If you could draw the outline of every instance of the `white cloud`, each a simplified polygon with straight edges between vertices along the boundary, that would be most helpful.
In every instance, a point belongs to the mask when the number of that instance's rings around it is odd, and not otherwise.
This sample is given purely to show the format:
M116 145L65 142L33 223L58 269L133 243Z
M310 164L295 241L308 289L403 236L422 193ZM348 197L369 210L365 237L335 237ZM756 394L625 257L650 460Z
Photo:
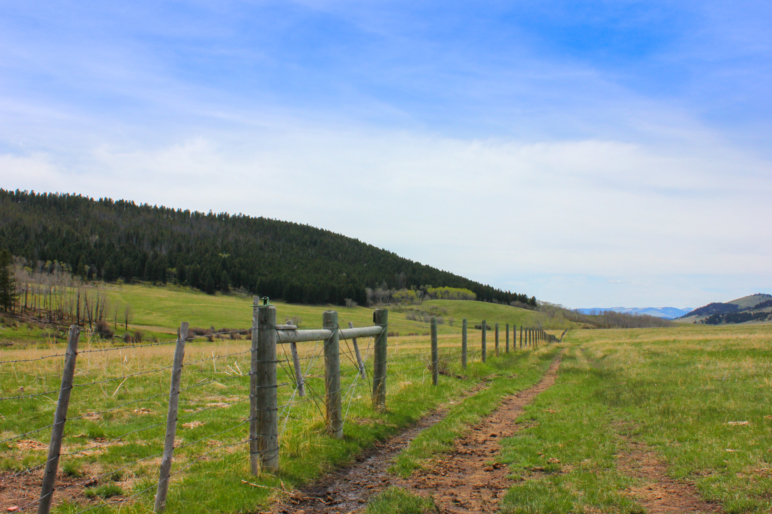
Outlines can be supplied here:
M163 148L114 149L105 144L89 151L75 165L57 163L55 155L0 156L0 179L7 188L68 191L204 210L239 212L307 223L349 235L438 267L498 285L518 284L517 290L576 305L580 293L590 304L604 301L603 288L617 290L616 303L667 303L657 289L628 285L661 281L663 276L686 275L718 276L734 269L738 274L769 277L768 262L772 242L760 235L760 221L772 217L769 201L772 183L769 163L716 147L706 156L610 141L526 142L499 140L458 140L417 133L360 131L337 132L297 127L289 132L240 134L217 139L201 136ZM557 290L544 281L545 294L535 289L544 275L603 276L608 285L592 291Z

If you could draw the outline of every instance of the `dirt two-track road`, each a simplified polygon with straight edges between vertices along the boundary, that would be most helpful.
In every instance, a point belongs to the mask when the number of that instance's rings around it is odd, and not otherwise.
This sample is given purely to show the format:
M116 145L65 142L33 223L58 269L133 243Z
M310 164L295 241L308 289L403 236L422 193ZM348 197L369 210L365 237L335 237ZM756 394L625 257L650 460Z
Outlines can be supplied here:
M356 463L329 475L320 481L296 492L272 510L276 513L349 513L363 510L368 498L389 486L398 486L422 495L431 495L442 512L495 512L501 498L511 484L506 467L493 463L500 450L500 440L513 435L519 427L515 422L527 404L554 383L560 363L558 356L540 382L532 387L505 398L495 412L470 429L468 433L455 441L453 451L438 458L426 469L415 472L407 480L392 476L387 471L393 457L406 447L423 430L441 421L446 413L440 410L422 419L417 425L377 446L361 456Z

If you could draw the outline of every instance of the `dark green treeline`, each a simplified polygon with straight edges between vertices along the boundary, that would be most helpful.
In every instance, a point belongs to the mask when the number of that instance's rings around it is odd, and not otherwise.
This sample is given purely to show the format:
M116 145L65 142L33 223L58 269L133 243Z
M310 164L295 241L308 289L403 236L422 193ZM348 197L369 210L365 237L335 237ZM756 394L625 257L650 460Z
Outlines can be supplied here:
M535 298L503 291L400 257L393 253L329 231L295 223L238 215L204 213L108 199L95 200L79 195L0 190L0 247L7 247L13 255L23 258L33 266L40 262L58 262L71 268L72 272L88 279L136 281L169 282L192 286L209 293L236 288L297 303L319 304L324 303L343 304L350 299L362 305L367 303L366 287L407 288L427 285L466 288L475 292L480 300L507 303L514 301L535 304Z

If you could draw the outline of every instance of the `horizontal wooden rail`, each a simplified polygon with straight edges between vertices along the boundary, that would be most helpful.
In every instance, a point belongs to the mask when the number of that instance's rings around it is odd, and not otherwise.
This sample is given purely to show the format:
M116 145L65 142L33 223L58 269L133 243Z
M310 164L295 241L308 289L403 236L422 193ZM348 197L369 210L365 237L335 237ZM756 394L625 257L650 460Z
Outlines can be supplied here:
M369 327L351 328L339 330L340 339L351 339L361 337L374 337L380 335L384 328L380 326L371 326Z
M333 331L326 329L296 330L278 329L278 342L281 344L325 340L329 339L333 336ZM373 326L369 327L365 327L342 329L338 329L338 335L340 339L350 339L362 337L372 337L380 335L383 330L381 326Z

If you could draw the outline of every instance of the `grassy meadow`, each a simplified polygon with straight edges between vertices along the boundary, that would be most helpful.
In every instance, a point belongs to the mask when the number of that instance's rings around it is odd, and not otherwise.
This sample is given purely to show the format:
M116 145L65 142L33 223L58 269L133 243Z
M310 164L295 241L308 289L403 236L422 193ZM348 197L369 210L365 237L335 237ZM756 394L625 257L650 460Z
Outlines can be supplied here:
M397 312L389 328L409 335L389 338L388 411L381 412L371 409L372 338L358 341L369 372L366 379L358 377L351 345L341 341L341 362L346 420L342 442L325 435L323 395L324 374L321 342L298 344L308 395L300 399L294 388L294 374L286 345L280 345L279 384L281 474L255 477L249 473L248 437L250 342L246 334L218 339L199 338L187 344L181 390L176 449L168 503L168 512L249 512L266 506L272 497L293 486L307 482L354 457L360 450L416 421L434 408L448 404L483 381L493 380L495 395L534 383L544 370L544 349L505 354L502 335L500 358L495 357L493 334L489 338L489 361L480 363L481 332L469 329L469 369L460 369L460 337L447 330L440 333L440 387L430 385L428 324L400 319ZM170 330L158 343L139 345L111 344L83 331L60 465L60 479L55 498L55 511L76 513L86 508L100 512L146 512L152 503L163 444L172 358L174 349L172 330L180 319L202 326L249 327L252 308L250 298L205 296L185 291L128 286L109 294L127 294L134 308L136 327ZM5 490L0 507L23 506L37 499L63 364L64 344L49 341L32 345L14 345L0 351L0 479L27 486L25 491ZM320 326L322 307L277 305L279 318L303 317L302 327ZM372 310L363 308L339 309L342 325L350 320L359 326L372 324ZM459 414L453 429L458 431L469 417ZM414 463L425 457L419 452L411 457ZM477 407L478 413L496 404L492 399L487 407Z
M772 377L772 325L749 325L721 327L687 326L663 329L599 330L573 331L566 339L566 350L557 383L537 398L519 421L524 429L505 442L502 460L510 465L515 484L504 500L502 512L645 512L630 491L645 489L649 484L620 470L618 458L634 443L645 443L667 466L669 477L694 483L702 499L720 505L727 512L769 512L772 507Z
M449 411L444 421L423 432L395 461L390 471L405 478L451 447L453 439L494 409L500 398L536 383L559 350L565 352L556 384L535 399L518 421L522 430L504 441L498 460L510 467L513 484L500 507L506 513L567 512L646 512L637 494L652 485L623 466L621 457L643 446L660 459L670 478L694 485L701 498L728 512L769 512L772 507L772 366L772 325L705 326L680 324L671 328L571 330L563 343L505 354L503 333L496 359L493 330L488 333L488 363L480 362L481 333L472 326L484 318L490 323L536 325L540 320L537 312L478 302L433 300L390 310L388 411L376 412L370 406L371 339L359 340L369 376L358 379L351 346L341 341L346 437L340 442L325 435L321 344L300 343L301 364L307 376L308 396L300 399L295 392L288 348L280 347L279 384L281 473L256 477L249 474L248 436L249 337L237 334L211 341L204 337L188 343L183 377L176 451L168 505L168 512L254 512L269 506L271 499L354 458L363 448L395 433L441 405ZM247 328L251 324L252 298L231 295L213 296L171 287L125 285L108 290L112 303L131 302L134 317L130 327L156 336L161 343L139 347L105 342L84 331L60 467L61 487L57 488L56 512L146 512L153 501L164 432L173 344L174 332L181 321L205 328ZM22 472L44 463L63 362L62 333L54 340L37 326L3 322L0 338L12 333L0 356L0 479L39 484L40 471ZM337 309L342 326L372 324L372 309L277 304L279 320L295 320L303 328L319 327L323 310ZM369 512L421 512L431 508L431 502L392 488L373 499ZM444 318L439 331L441 369L440 387L430 386L428 323L410 318L412 309ZM460 370L460 319L469 318L470 369ZM487 387L475 395L458 400L485 380ZM13 504L35 497L21 491ZM25 331L38 336L25 343ZM560 335L561 326L547 332Z
M251 324L252 298L248 296L230 295L208 295L192 289L172 286L132 285L107 285L109 299L115 305L131 304L134 319L129 324L145 330L174 333L182 321L188 321L191 326L210 327L248 328ZM428 333L429 323L407 319L410 310L418 310L442 317L444 322L439 325L439 334L460 334L461 320L467 318L470 324L486 319L490 325L496 322L503 323L534 325L547 320L542 313L505 305L473 301L429 300L420 305L390 308L390 330L401 335ZM346 327L350 321L357 326L372 325L372 309L365 307L318 306L294 304L271 300L276 306L281 320L293 319L300 322L300 328L316 328L321 326L322 314L324 310L336 310L339 314L339 322ZM119 312L118 321L120 326L121 316Z
M101 288L106 292L109 304L106 320L119 338L128 333L133 338L138 330L144 341L165 341L173 338L182 322L186 321L192 327L224 329L246 328L251 327L252 297L236 294L224 294L208 295L194 289L170 285L158 286L146 284L100 284ZM430 328L428 321L431 315L439 318L438 332L441 336L458 336L461 331L461 319L469 319L470 333L474 332L472 326L485 319L492 328L496 321L500 323L502 345L504 341L503 331L506 323L520 325L537 326L539 323L560 333L560 329L569 328L569 324L548 320L543 313L504 305L473 301L431 300L417 306L390 306L390 333L398 337L428 336ZM7 348L32 345L43 348L66 344L66 328L21 320L0 313L0 348ZM347 327L350 322L357 326L372 325L372 308L289 304L284 302L271 300L277 307L280 322L291 320L303 329L322 327L322 313L326 310L338 310L340 326ZM127 304L131 307L131 315L127 329L124 324L124 309ZM416 320L410 313L420 312L424 315ZM488 340L493 340L492 330Z

